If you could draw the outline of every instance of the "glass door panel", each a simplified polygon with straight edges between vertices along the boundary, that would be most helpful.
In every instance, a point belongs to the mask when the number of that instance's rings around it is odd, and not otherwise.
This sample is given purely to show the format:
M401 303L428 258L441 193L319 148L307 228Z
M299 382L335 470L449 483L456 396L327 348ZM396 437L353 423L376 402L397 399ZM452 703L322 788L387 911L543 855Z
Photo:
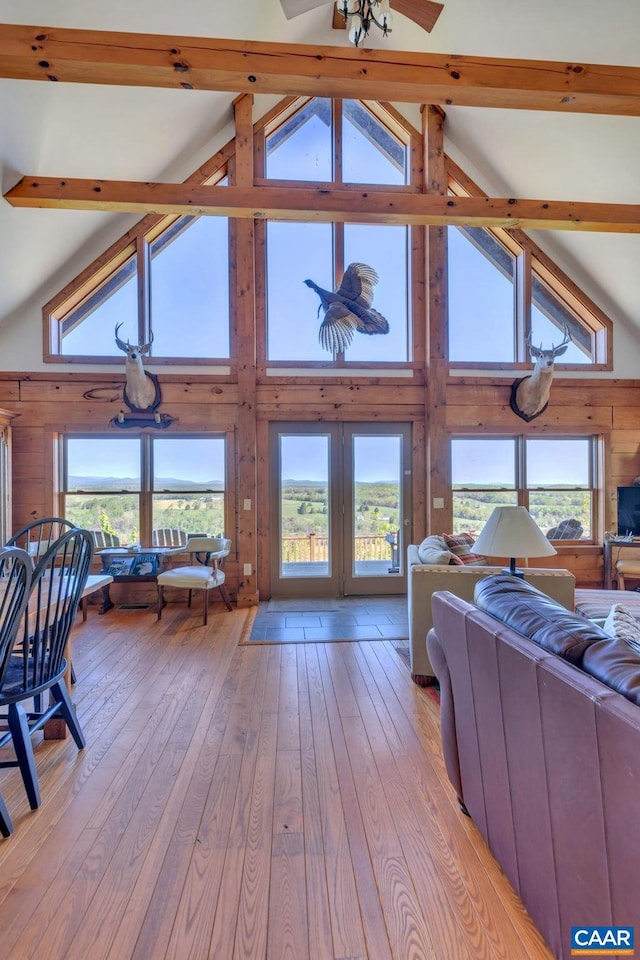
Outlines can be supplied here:
M359 424L345 426L344 448L345 500L345 515L348 519L348 533L345 537L344 572L344 595L379 593L388 594L404 592L405 578L405 532L409 530L410 472L410 426L404 425Z
M280 577L326 577L331 575L329 513L329 435L299 436L280 436Z
M379 575L401 572L397 554L402 486L401 482L400 437L381 437L353 436L352 523L351 565L353 577Z

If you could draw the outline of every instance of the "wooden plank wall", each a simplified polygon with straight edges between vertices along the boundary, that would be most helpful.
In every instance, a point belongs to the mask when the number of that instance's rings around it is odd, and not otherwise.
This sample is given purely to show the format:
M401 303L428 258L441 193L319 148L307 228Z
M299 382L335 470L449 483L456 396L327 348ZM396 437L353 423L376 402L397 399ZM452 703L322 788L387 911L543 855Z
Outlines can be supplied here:
M440 468L431 479L430 497L442 496L447 504L438 521L443 529L430 529L425 453L429 439L426 428L432 404L429 389L420 373L414 382L352 377L338 383L298 382L300 378L280 378L276 383L255 372L255 408L241 419L237 375L182 377L178 374L159 374L163 397L161 409L175 418L177 432L226 432L232 458L242 449L244 457L255 457L257 470L246 474L240 491L236 470L230 470L228 528L235 549L226 569L230 588L235 595L242 581L242 564L255 561L237 549L242 500L249 497L256 506L258 589L261 598L269 595L269 552L268 425L272 421L297 419L301 421L406 422L413 424L413 541L419 541L427 533L451 529L450 491L437 479L449 471ZM616 486L630 484L640 473L640 381L555 378L548 411L527 425L509 409L510 378L464 377L450 373L445 386L444 406L446 434L489 435L574 435L597 434L603 438L605 482L602 529L612 529L615 519ZM56 514L55 439L58 432L109 432L109 420L119 411L120 403L89 400L84 395L95 387L122 384L121 374L57 373L45 374L0 373L0 405L18 416L13 421L13 529L36 517ZM600 545L559 548L560 555L545 562L549 566L562 566L573 570L581 586L598 586L602 577L602 549Z

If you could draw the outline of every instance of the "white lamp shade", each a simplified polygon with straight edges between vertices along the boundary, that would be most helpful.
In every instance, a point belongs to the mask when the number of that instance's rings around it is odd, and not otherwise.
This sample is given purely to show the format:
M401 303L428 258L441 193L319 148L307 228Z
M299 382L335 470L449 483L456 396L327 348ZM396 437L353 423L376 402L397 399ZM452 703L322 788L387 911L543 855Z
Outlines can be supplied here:
M474 552L490 557L533 558L555 555L557 551L545 536L526 509L521 506L502 506L494 509L473 547Z

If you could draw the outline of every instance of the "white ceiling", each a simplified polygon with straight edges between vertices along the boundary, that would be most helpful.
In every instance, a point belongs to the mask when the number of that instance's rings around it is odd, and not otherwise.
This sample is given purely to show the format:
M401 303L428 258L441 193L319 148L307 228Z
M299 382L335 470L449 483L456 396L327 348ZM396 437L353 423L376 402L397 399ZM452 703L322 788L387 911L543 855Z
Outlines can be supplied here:
M0 80L0 160L3 194L22 174L139 180L182 179L233 134L230 94ZM486 190L500 196L640 203L640 118L608 117L449 107L446 128L449 151ZM379 49L640 65L640 1L624 0L445 0L445 8L431 35L397 14L390 39L371 38ZM331 30L332 3L287 22L278 0L102 0L0 0L0 22L152 33L346 45L344 32ZM39 307L136 219L107 213L14 209L0 199L0 323L15 320ZM539 231L536 238L616 321L640 326L640 236ZM267 102L258 98L256 112Z

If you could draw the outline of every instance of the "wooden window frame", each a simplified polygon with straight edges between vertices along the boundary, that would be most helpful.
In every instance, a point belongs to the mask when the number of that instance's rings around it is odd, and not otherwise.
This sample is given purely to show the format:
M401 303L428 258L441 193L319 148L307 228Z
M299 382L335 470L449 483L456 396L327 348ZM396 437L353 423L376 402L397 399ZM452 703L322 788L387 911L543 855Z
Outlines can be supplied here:
M135 490L120 491L121 495L138 496L138 517L139 539L144 545L151 544L153 524L153 497L157 492L153 485L153 439L164 439L145 433L137 433L120 439L137 440L140 457L140 488ZM227 431L215 431L210 433L199 433L189 432L171 435L171 440L188 439L202 440L219 439L224 441L225 470L223 495L224 499L223 511L225 530L223 534L227 536L226 530L235 531L235 520L233 508L235 501L235 484L231 481L234 473L235 452L231 434ZM83 494L68 490L67 482L68 474L67 441L87 439L114 439L114 434L79 432L70 432L58 435L57 454L59 479L58 484L58 498L61 516L65 516L66 506L66 498ZM107 490L91 490L91 494L108 496L117 495L119 491ZM169 492L177 496L184 491L173 490ZM189 493L200 493L195 489L189 489Z
M589 486L579 489L589 493L591 497L591 536L577 540L551 540L557 546L593 546L601 541L603 532L604 474L603 470L604 448L604 439L600 434L573 431L567 434L549 433L542 435L503 433L488 433L481 436L467 431L450 435L449 440L449 450L451 456L451 442L458 440L488 441L499 440L511 440L514 444L514 487L505 488L493 487L454 488L452 479L451 488L452 503L454 494L503 491L515 494L516 504L529 509L530 494L537 492L570 492L565 489L552 487L529 487L526 483L526 448L528 440L555 440L559 441L586 440L590 442L589 457Z

